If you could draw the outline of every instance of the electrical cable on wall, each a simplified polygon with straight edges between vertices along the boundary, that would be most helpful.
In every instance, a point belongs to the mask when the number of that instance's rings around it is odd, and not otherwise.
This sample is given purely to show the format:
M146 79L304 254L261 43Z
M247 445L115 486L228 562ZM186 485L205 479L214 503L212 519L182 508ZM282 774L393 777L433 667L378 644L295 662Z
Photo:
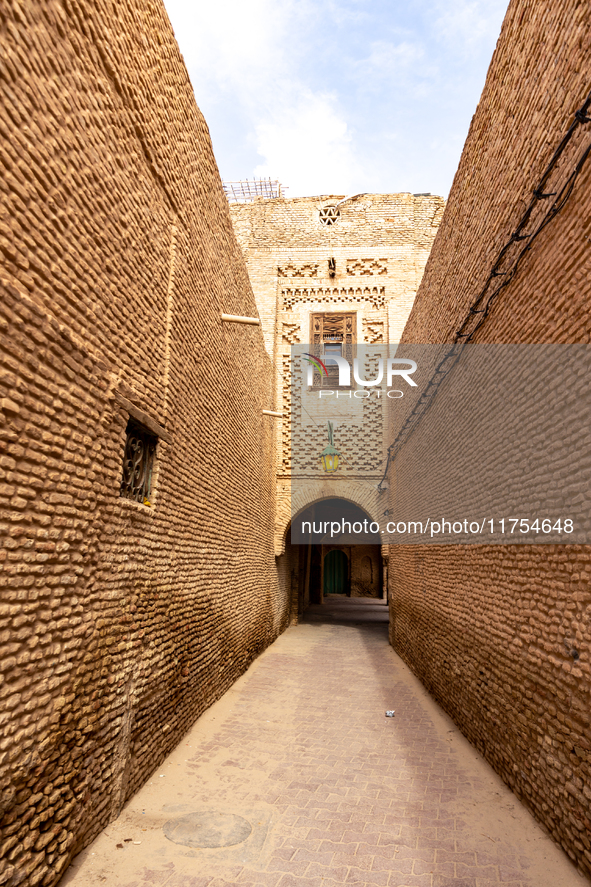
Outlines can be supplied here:
M454 336L452 345L437 365L432 377L392 443L388 448L386 466L377 490L382 493L391 461L415 429L431 404L439 387L459 358L463 345L468 344L486 320L497 297L515 278L521 261L531 249L534 241L554 218L561 212L573 192L576 181L591 152L591 140L586 146L563 186L557 192L545 192L548 181L558 162L575 133L582 125L590 123L591 90L581 106L575 113L573 121L555 151L536 187L532 192L532 197L516 228L501 249L480 292L471 304L467 314ZM525 234L524 230L531 221L535 209L541 202L555 198L533 231ZM512 260L502 270L513 246L519 243L524 243L513 256ZM493 288L493 281L501 281Z

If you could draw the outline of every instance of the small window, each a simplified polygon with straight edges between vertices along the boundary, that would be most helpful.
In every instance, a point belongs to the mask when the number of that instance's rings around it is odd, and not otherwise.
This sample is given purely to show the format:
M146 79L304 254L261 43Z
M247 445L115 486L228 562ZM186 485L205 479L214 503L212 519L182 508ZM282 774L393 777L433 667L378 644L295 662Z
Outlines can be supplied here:
M319 219L321 224L326 225L331 225L335 224L338 220L340 216L340 212L336 206L328 206L321 209L319 215Z
M130 418L126 431L126 442L123 460L123 474L120 489L120 496L146 505L150 505L151 486L155 454L158 438L137 422Z
M353 311L349 313L312 313L311 318L311 341L313 353L321 358L344 357L351 362L353 358L353 350L356 340L356 315ZM339 375L338 366L332 362L326 365L328 376L315 371L313 386L332 389L339 388L338 379Z

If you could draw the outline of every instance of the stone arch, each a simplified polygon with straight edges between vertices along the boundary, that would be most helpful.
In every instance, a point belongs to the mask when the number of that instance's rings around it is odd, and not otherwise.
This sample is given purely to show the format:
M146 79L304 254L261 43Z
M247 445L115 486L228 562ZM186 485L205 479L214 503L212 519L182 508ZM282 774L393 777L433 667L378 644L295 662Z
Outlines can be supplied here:
M310 506L325 499L342 499L360 507L373 520L380 524L380 514L384 509L387 500L377 492L377 482L353 482L347 478L341 479L329 478L331 479L319 479L305 484L299 483L292 499L291 489L284 485L282 501L278 505L275 539L275 555L280 557L285 551L287 535L293 518Z

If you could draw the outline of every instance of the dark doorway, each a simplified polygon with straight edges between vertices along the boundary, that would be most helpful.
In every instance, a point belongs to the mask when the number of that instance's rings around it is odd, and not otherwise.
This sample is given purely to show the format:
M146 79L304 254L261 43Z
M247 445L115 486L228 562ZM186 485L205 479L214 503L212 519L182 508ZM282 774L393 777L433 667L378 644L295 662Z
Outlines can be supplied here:
M349 593L348 561L346 556L343 551L335 550L329 551L324 560L324 587L323 591L324 595L329 595L333 594L346 595Z
M360 545L374 544L381 545L381 535L371 532L372 520L367 513L357 505L339 498L328 498L312 504L295 516L291 526L291 542L296 545L321 544L351 544Z
M317 501L299 512L287 531L285 554L280 556L278 563L281 584L290 596L290 618L295 622L311 607L321 609L325 606L347 607L349 601L358 600L359 604L347 611L347 619L354 613L357 620L359 612L374 614L374 608L365 606L360 600L379 600L383 594L384 576L381 537L371 532L371 517L359 506L344 499L330 498Z

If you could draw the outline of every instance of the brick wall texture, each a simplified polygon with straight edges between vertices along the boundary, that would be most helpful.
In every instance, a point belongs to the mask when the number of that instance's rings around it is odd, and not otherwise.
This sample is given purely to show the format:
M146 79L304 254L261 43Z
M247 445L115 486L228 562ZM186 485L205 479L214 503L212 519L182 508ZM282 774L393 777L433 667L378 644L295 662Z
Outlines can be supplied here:
M589 640L591 633L591 548L584 546L470 546L391 546L389 569L392 644L469 738L586 874L591 875L591 674ZM418 295L404 332L403 342L450 342L489 273L499 249L514 230L545 167L590 88L591 46L587 38L588 8L571 0L512 0ZM567 205L535 242L515 278L498 299L474 341L496 343L589 343L591 164L586 164ZM556 191L591 138L591 125L583 124L545 190Z
M289 605L278 585L272 545L275 507L273 420L261 412L272 407L272 370L260 327L222 324L219 314L253 315L258 311L235 235L205 126L162 3L131 0L41 0L36 4L5 0L0 7L1 148L0 269L0 458L1 602L0 883L10 885L55 884L73 854L97 835L178 741L198 715L219 697L286 625ZM150 506L119 498L128 414L116 392L167 430L173 442L159 441Z
M446 202L436 195L390 194L360 194L347 201L344 194L287 199L259 200L231 204L231 214L238 241L242 247L263 327L266 348L275 365L275 404L285 417L275 425L277 488L276 554L283 553L291 515L318 499L343 496L373 513L377 498L376 487L381 475L383 425L386 400L358 405L356 416L349 403L342 405L342 416L338 415L338 405L315 404L319 412L314 412L309 401L303 414L299 399L292 414L292 345L310 344L312 315L319 313L346 313L355 315L356 343L367 346L399 341L415 297ZM318 454L326 445L326 417L337 421L335 440L350 455L350 465L344 462L336 475L326 475L317 459L305 472L306 479L296 482L291 460L292 445L298 446L298 435L308 443L300 451L314 450L308 441L315 435ZM367 457L367 439L376 440L377 468L364 470L353 467ZM339 204L339 219L332 225L321 224L322 209ZM328 259L335 260L332 275ZM356 441L364 442L356 451Z

